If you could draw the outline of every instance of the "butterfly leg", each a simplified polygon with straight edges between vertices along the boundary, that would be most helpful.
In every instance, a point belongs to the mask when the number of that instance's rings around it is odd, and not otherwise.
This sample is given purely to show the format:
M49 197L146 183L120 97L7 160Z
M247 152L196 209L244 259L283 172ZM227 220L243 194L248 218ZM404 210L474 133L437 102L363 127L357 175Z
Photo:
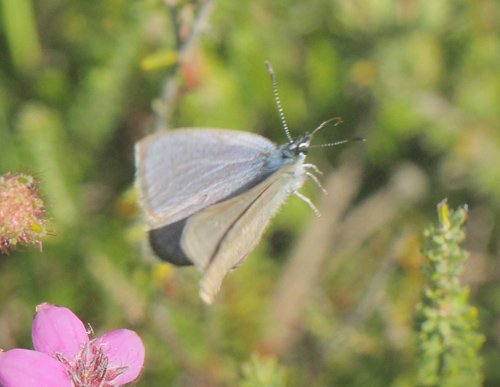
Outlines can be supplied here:
M317 177L313 174L309 172L305 172L306 176L307 176L316 183L316 184L325 195L327 192L326 190L319 181Z
M324 194L328 193L327 192L325 188L323 187L319 181L316 176L309 172L304 173L314 181ZM314 164L308 163L310 164L303 164L304 169L311 169L316 173L321 175L324 173Z
M292 193L305 202L310 207L317 217L321 217L321 215L318 209L317 209L309 198L303 195L297 191L296 191Z
M315 164L309 163L303 164L303 166L306 169L313 169L314 171L315 172L321 175L323 175L323 173Z

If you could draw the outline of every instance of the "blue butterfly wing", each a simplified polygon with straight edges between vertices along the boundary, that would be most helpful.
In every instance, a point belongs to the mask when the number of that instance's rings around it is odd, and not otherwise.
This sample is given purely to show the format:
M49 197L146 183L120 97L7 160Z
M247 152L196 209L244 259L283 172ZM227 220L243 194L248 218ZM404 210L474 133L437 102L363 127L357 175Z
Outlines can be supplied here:
M202 128L185 128L150 135L136 144L136 182L142 206L148 218L151 228L159 228L182 220L216 203L231 197L257 184L271 173L264 168L269 155L276 150L276 144L257 134L233 130Z

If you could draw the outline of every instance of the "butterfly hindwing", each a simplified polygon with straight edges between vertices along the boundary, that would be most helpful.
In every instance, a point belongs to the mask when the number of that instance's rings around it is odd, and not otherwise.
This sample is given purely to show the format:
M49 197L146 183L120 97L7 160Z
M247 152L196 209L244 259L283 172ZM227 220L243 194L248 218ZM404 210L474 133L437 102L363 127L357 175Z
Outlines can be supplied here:
M204 273L200 283L201 287L200 294L204 301L211 303L219 288L225 274L240 264L253 249L260 239L272 217L292 190L288 188L293 180L293 176L290 172L293 167L289 165L281 169L264 181L246 192L225 202L219 203L192 216L186 224L181 242L183 249L195 265Z

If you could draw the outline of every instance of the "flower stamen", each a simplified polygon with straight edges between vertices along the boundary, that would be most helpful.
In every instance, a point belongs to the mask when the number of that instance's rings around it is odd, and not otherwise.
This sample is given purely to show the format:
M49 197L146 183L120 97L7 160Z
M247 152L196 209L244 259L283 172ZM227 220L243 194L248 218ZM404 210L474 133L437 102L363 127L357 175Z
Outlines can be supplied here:
M74 387L111 387L115 386L114 381L117 377L124 373L129 368L125 366L109 367L109 360L101 347L96 345L94 339L84 344L71 363L66 357L60 353L56 353L55 358L59 360L65 367L69 377Z

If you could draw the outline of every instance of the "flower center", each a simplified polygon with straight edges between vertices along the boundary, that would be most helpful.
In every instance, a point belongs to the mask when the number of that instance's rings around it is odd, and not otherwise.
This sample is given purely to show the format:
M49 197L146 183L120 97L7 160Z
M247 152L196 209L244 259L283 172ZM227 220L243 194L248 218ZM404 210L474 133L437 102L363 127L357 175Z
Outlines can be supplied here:
M108 358L101 347L95 344L95 339L86 343L77 354L71 362L63 355L57 352L55 356L65 367L68 375L74 387L111 387L115 386L114 380L127 370L128 366L109 366L108 362Z

